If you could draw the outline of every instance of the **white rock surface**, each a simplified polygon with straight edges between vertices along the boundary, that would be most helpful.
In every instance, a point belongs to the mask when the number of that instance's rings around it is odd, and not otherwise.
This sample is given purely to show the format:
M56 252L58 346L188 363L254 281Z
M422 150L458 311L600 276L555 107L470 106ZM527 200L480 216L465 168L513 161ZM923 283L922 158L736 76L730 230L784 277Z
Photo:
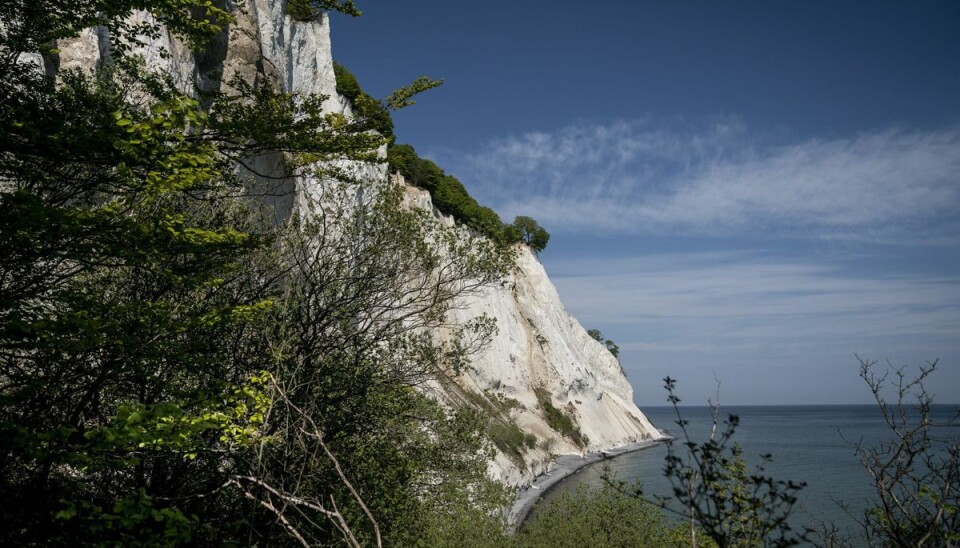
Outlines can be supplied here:
M463 390L495 400L517 402L507 410L511 422L538 439L537 448L523 453L522 463L501 454L490 465L490 475L512 485L526 484L546 469L554 455L606 450L647 439L658 438L660 434L633 403L632 390L616 359L565 310L554 287L536 256L526 246L518 251L517 268L507 281L468 298L461 308L453 312L456 321L465 322L484 313L497 320L498 332L491 345L473 359L472 368L458 379L457 394L447 394L448 400L462 399ZM350 114L349 102L337 95L327 17L311 23L295 22L283 12L283 0L245 0L246 10L236 13L238 21L203 53L193 53L167 32L140 49L149 66L169 73L184 92L193 91L195 82L202 86L224 86L235 74L248 80L268 78L286 92L323 94L329 97L324 106L329 111ZM60 42L60 69L94 69L109 55L104 31L90 30L77 38ZM534 390L538 387L550 396L553 405L572 417L589 442L581 447L548 426ZM324 181L287 179L276 182L278 216L286 216ZM279 175L283 164L278 154L254 159L256 170ZM427 209L433 209L428 192L408 186L408 202ZM385 168L367 167L363 176L372 182L386 181ZM159 56L160 47L171 53L169 57Z
M491 475L511 485L523 485L547 470L553 455L603 451L640 441L660 438L660 433L633 403L633 391L618 362L605 347L591 337L575 318L566 311L555 288L535 254L525 246L519 246L516 270L503 284L489 287L480 294L468 297L464 306L452 312L461 324L484 313L497 320L498 332L491 344L473 358L473 367L458 380L462 387L495 402L501 397L515 400L519 405L509 410L510 419L522 430L538 438L538 448L524 454L524 467L501 453L490 467ZM583 448L552 429L546 422L535 391L539 387L551 394L553 406L572 416L589 443ZM408 202L425 209L435 209L426 190L407 187Z

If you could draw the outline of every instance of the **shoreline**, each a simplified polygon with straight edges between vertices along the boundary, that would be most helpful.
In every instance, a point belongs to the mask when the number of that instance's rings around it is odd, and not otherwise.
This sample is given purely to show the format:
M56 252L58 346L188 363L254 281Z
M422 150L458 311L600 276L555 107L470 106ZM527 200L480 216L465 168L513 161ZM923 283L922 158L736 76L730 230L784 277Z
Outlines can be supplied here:
M522 488L509 512L508 521L512 530L516 532L529 516L534 505L549 491L563 480L589 466L610 459L626 454L640 451L657 446L674 438L665 434L663 437L631 443L612 449L579 455L575 454L558 455L552 462L546 473L535 478L531 484Z

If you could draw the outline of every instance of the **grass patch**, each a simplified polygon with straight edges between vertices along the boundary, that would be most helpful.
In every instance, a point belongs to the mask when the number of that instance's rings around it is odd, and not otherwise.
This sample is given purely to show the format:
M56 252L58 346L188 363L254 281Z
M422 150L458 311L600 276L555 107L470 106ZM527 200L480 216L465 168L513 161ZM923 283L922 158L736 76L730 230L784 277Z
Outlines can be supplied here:
M363 91L354 75L343 66L338 63L334 63L334 67L337 93L351 101L355 115L363 124L362 128L366 130L374 130L392 141L394 137L394 128L392 118L386 107L380 102Z
M488 426L486 432L488 437L500 451L510 458L521 467L526 466L522 456L529 450L537 447L537 438L530 434L524 432L514 424L497 420L493 420Z
M538 403L544 414L545 419L549 427L571 440L580 447L585 447L589 442L588 438L581 431L572 416L567 414L561 409L555 407L552 402L552 395L543 386L533 389L537 397Z
M489 418L485 431L487 438L504 454L522 468L526 466L523 456L528 450L536 449L538 440L534 435L523 432L520 428L510 421L510 410L521 407L517 400L498 394L492 394L486 391L481 393L464 388L462 392L469 405L482 411Z

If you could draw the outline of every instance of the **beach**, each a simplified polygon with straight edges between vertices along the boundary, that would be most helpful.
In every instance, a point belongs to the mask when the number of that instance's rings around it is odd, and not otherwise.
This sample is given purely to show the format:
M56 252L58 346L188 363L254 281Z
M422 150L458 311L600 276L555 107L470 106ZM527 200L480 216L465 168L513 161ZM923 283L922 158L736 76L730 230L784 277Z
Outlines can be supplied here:
M552 462L548 472L539 476L528 486L520 490L509 515L509 522L514 529L518 529L527 518L532 508L543 495L566 478L591 465L622 455L639 451L656 446L673 438L667 437L655 438L657 439L646 440L603 451L588 453L584 455L559 455Z

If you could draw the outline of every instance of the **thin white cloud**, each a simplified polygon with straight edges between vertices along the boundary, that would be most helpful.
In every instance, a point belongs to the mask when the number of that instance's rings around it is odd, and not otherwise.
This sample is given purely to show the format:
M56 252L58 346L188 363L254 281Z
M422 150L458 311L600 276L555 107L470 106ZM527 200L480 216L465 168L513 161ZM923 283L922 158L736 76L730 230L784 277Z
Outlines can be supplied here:
M765 137L752 134L735 120L725 119L697 126L671 124L665 129L645 120L573 125L551 133L537 132L496 140L475 154L442 153L442 163L463 179L472 191L507 217L528 213L555 231L641 233L736 234L760 231L792 236L901 241L929 238L952 243L959 237L957 209L960 204L960 127L928 132L887 130L838 139L816 139L792 143L764 144Z
M689 254L665 254L636 258L603 260L603 269L598 269L596 260L551 261L551 273L567 306L586 324L620 325L629 338L622 341L624 347L664 344L687 349L754 346L772 349L794 344L814 346L828 340L842 341L852 353L859 343L913 337L950 342L960 330L960 278L914 277L879 278L842 271L840 267L769 259L759 254Z

